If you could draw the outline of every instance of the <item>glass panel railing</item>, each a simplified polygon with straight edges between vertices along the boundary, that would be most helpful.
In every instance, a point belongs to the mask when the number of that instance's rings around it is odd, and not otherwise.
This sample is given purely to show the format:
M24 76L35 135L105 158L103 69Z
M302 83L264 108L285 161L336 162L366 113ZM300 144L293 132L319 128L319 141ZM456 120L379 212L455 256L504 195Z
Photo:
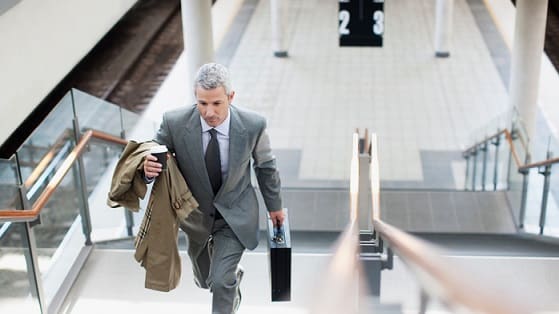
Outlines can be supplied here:
M557 140L546 132L542 135L541 128L536 132L536 136L532 144L532 158L528 164L540 164L540 166L536 166L524 169L526 190L525 200L520 206L524 205L525 209L518 212L525 231L530 232L553 236L559 236L559 189L557 185L559 181L559 169L558 164L550 161L557 157L554 152L559 152ZM552 162L547 165L546 161Z
M498 131L506 128L510 129L513 122L517 120L517 114L515 110L506 110L492 118L488 120L481 126L468 133L469 134L465 142L470 145L494 134Z
M3 225L8 227L0 231L0 313L42 313L37 295L37 286L32 271L28 268L33 264L31 261L29 244L26 229L26 223L11 223Z
M472 141L475 145L464 151L467 166L466 174L465 189L478 191L493 190L506 190L516 225L527 232L555 236L559 236L559 187L556 183L559 179L559 171L553 171L559 161L556 155L559 151L559 143L552 129L542 116L538 116L538 121L535 132L530 136L517 112L512 110L510 126L501 128L495 135L485 134L478 130L473 135L478 138ZM501 142L505 145L496 144Z
M106 202L107 194L110 189L112 171L115 167L119 156L123 148L122 146L96 140L92 140L89 145L88 150L82 155L84 163L84 167L87 184L92 231L91 237L94 242L118 238L126 236L123 226L127 223L125 213L121 208L109 208Z
M86 182L86 188L89 199L89 213L91 217L92 231L92 238L96 241L112 239L125 236L123 226L130 223L131 215L122 210L108 210L105 201L110 182L110 177L123 146L94 139L88 145L88 150L83 153L82 157ZM74 89L73 93L76 116L82 131L89 129L99 130L117 137L130 137L138 123L140 119L139 115L111 103ZM140 140L147 140L153 138L154 131L150 130L149 137Z
M75 109L75 113L78 118L79 124L81 129L92 129L101 130L115 136L120 137L124 129L121 114L121 110L118 106L75 89L74 88L71 92L73 96Z
M118 137L124 137L131 132L138 122L140 118L139 114L126 110L121 107L73 88L72 93L74 99L75 113L78 118L81 129L94 129L103 131Z
M39 310L22 310L26 313L56 310L67 286L68 275L75 273L70 270L82 261L90 240L91 229L88 198L97 191L106 196L107 190L99 189L100 182L110 183L109 167L113 167L123 147L119 139L124 130L131 128L138 116L122 110L118 107L75 90L68 93L24 143L11 160L0 160L0 208L9 210L0 226L0 281L14 278L8 271L15 259L20 267L28 267L24 272L30 278L27 291L34 291L39 305L31 301L32 306L39 306ZM0 302L4 297L12 299L0 303L0 312L22 312L3 309L4 304L25 304L18 298L26 293L9 290L11 284L1 285L0 292ZM32 208L40 213L37 220L32 222L18 222L14 209L28 210ZM115 210L119 217L121 231L125 220L122 210ZM21 221L33 220L33 214L18 216ZM97 211L107 209L105 204L95 207ZM17 247L16 254L12 248L6 251L5 247ZM26 285L13 281L22 288ZM81 130L75 130L75 121ZM13 245L18 238L21 244ZM12 244L6 245L1 241L7 241ZM21 226L24 235L18 230ZM94 197L101 200L106 197ZM99 130L93 132L86 129Z
M140 120L140 115L136 113L127 110L121 107L119 107L121 116L122 116L122 126L126 138L130 138L130 136L135 129L138 125ZM155 131L153 127L147 127L147 129L151 130L152 135L151 135L150 139L152 138L155 133ZM159 126L158 124L157 127Z
M489 121L488 124L474 131L469 138L469 148L462 153L466 160L466 173L463 187L467 190L482 191L503 190L508 189L510 170L509 163L516 165L525 161L527 152L526 148L527 138L520 122L517 117L516 111L513 110L505 112ZM510 153L514 150L514 154Z
M13 157L9 159L0 159L0 210L5 209L13 209L18 207L19 201L18 191L17 187L19 182L18 178L17 169L17 165L15 156L11 156ZM1 228L1 223L0 224L0 230Z
M38 255L40 260L39 268L43 281L47 305L50 304L84 245L86 241L82 232L80 210L82 206L80 196L79 174L76 163L66 175L46 205L41 212L40 219L41 223L33 228L35 236Z
M509 149L507 148L508 151L506 152L510 161L507 169L508 173L507 180L507 184L508 188L506 192L516 225L519 226L520 224L520 217L523 187L523 175L518 171L518 167L516 163L512 160L510 160L512 157Z
M24 184L27 191L27 196L31 204L34 202L44 189L52 176L70 151L72 145L69 141L71 140L73 125L72 119L73 113L71 98L68 93L53 110L49 114L41 124L23 144L18 150L17 154Z

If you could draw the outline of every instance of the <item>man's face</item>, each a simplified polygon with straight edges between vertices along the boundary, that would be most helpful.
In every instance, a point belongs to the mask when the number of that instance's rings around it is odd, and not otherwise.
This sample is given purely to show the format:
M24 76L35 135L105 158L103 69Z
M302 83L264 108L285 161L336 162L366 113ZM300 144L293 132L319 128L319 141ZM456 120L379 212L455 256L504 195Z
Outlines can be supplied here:
M202 117L208 125L215 127L219 125L227 118L229 108L234 96L233 90L228 96L226 93L224 87L220 86L214 89L206 90L198 86L195 90L195 94L197 101L197 107Z

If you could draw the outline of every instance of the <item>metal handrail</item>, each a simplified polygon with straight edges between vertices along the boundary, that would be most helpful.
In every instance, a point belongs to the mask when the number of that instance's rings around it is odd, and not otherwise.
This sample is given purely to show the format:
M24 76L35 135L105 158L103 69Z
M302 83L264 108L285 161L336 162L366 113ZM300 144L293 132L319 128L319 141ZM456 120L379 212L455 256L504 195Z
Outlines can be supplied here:
M0 221L32 221L36 219L62 181L64 177L82 153L86 146L92 138L95 138L112 143L122 145L126 145L128 141L101 131L93 130L87 130L82 135L78 143L66 158L51 180L32 206L30 210L4 209L0 209Z
M466 277L449 266L433 246L383 221L380 216L379 200L380 194L380 181L376 135L372 133L371 140L372 153L371 160L371 192L373 200L373 204L371 216L374 229L383 241L406 263L411 266L412 271L415 271L425 293L444 301L443 304L453 308L464 308L481 313L501 313L505 314L522 313L528 313L522 305L513 304L512 300L503 300L499 302L493 294L485 293L480 285L472 282Z

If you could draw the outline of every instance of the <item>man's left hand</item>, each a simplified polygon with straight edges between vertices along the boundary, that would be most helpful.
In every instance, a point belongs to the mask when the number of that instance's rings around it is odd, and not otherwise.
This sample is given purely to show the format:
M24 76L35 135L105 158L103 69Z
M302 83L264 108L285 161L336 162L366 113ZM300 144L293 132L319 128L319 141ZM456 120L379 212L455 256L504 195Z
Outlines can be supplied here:
M273 211L269 212L270 217L272 220L274 226L281 226L283 223L285 216L284 210L283 209L279 209L281 210Z

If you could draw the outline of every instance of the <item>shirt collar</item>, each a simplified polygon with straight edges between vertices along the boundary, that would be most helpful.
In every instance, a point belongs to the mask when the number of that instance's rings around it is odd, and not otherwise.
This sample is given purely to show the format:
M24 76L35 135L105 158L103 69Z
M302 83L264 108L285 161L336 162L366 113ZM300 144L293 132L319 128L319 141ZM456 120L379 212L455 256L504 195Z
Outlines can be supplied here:
M221 134L227 136L229 135L230 123L231 111L229 107L227 118L219 125L214 128ZM202 129L202 132L206 132L215 127L209 126L205 120L204 120L202 116L200 116L201 125Z

